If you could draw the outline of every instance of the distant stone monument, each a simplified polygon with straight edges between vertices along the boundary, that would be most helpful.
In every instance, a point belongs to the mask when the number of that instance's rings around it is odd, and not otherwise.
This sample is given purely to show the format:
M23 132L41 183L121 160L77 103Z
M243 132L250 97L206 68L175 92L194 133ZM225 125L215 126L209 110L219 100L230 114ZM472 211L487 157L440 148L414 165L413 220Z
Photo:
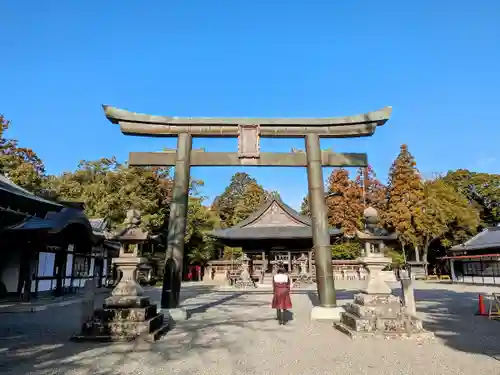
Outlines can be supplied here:
M241 264L239 268L240 272L238 279L236 281L235 286L240 287L255 287L255 283L254 283L250 273L250 259L246 254L244 252L241 258Z
M364 212L365 228L364 232L358 231L357 237L365 246L364 254L359 260L369 272L367 288L354 296L354 303L348 303L345 307L345 312L341 314L341 321L335 324L336 328L353 338L364 337L404 337L427 338L434 336L423 329L421 320L412 312L408 311L402 304L400 298L392 294L392 290L386 282L381 271L391 263L391 259L384 255L384 241L392 240L396 238L395 234L391 234L378 226L379 220L377 211L369 206Z
M297 278L294 283L294 286L299 287L304 283L305 284L312 284L313 282L312 278L308 271L308 263L309 259L303 252L300 257L295 260L293 264L298 265L299 269L299 273Z
M120 256L111 261L123 275L113 290L110 297L106 298L103 308L90 312L90 301L84 303L83 313L87 320L82 324L82 330L80 334L72 337L76 341L130 341L140 337L149 340L155 340L168 330L168 322L165 322L163 314L158 314L156 305L151 304L148 297L143 296L144 292L141 286L137 283L136 274L138 265L144 263L146 259L139 256L139 246L148 241L148 234L142 231L139 226L141 221L139 212L131 209L127 214L125 222L125 228L114 236L114 239L120 242Z

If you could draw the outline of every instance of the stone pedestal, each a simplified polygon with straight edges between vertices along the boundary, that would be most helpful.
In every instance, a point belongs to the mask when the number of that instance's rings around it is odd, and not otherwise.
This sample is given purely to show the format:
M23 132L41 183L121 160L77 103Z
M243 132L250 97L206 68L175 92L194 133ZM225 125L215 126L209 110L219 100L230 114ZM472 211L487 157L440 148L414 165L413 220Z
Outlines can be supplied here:
M392 291L383 278L381 270L392 261L379 252L361 259L364 265L368 269L369 277L367 288L354 296L354 302L344 305L345 312L341 314L340 322L335 323L335 327L352 338L367 337L386 337L401 338L405 337L422 338L433 338L432 334L423 329L421 320L413 314L409 313L402 303L400 298L392 294Z
M84 323L80 334L71 338L76 341L129 341L139 338L147 340L156 340L169 329L169 320L164 318L164 315L157 312L157 306L150 303L149 297L143 296L144 291L136 281L135 274L138 264L142 263L147 259L134 256L136 254L123 254L118 258L112 260L124 276L112 292L111 296L106 299L102 308L94 311L93 316Z
M422 261L407 261L406 265L409 271L409 275L411 279L418 280L425 280L427 275L426 269L428 264Z
M180 307L179 308L167 309L161 309L161 313L164 314L165 318L169 320L169 322L176 322L183 321L187 320L189 316L188 313L187 309Z
M328 307L316 306L311 310L310 319L312 320L325 321L340 322L342 315L346 310L342 307Z

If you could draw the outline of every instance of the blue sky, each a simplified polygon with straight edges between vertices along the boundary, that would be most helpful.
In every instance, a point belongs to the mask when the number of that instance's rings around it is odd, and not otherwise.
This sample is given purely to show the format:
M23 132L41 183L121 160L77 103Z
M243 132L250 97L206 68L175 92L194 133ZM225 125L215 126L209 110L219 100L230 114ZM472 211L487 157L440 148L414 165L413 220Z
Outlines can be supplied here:
M275 1L183 0L117 1L19 0L1 2L0 45L3 49L0 64L0 112L14 122L9 136L20 140L23 146L32 147L43 159L50 174L73 170L80 160L116 156L125 162L129 151L155 151L175 146L175 139L150 139L125 136L104 118L100 104L109 104L139 112L179 116L317 117L358 114L393 105L393 117L370 138L322 141L322 146L341 152L366 152L377 173L384 179L401 143L407 143L423 175L459 168L500 173L497 154L500 125L497 114L500 102L500 0L489 0L351 1ZM192 175L205 181L203 194L211 198L222 192L232 174L239 170L247 171L268 189L277 190L290 205L298 207L307 190L306 173L303 168L193 168ZM194 147L203 147L210 151L236 151L236 139L195 140ZM266 140L261 145L262 151L289 151L292 147L303 148L303 140Z

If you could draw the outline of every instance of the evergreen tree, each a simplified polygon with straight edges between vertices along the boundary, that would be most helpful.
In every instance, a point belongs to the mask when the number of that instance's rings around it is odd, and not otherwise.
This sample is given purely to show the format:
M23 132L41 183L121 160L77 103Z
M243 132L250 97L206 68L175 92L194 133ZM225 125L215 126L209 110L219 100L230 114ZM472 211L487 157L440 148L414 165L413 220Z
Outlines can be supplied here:
M237 202L232 219L233 220L232 225L235 225L249 217L253 213L266 201L266 193L262 186L259 185L255 182L251 182L245 187L245 191L239 201Z
M236 206L244 194L247 186L252 183L256 183L255 179L251 177L246 173L241 173L239 172L232 176L232 177L229 185L220 196L216 197L212 205L212 209L219 216L222 229L223 228L227 228L233 225L233 218Z
M387 189L388 197L387 208L383 216L383 222L390 230L394 230L398 232L400 241L403 247L403 251L406 246L411 245L415 250L416 259L420 261L418 252L419 240L416 225L416 217L421 214L425 197L424 194L424 185L417 169L415 159L408 150L407 145L403 144L400 149L400 153L393 163L389 173L389 181Z
M302 204L301 202L300 214L306 216L311 216L310 213L308 198L306 195L303 199Z
M362 199L364 207L374 207L382 216L387 206L387 188L378 179L375 172L371 166L366 167L368 168L358 168L357 175L355 181L356 185L361 189L363 194Z
M342 229L346 235L353 235L357 229L360 229L362 224L362 213L363 209L362 198L362 192L359 186L350 179L348 170L342 169L334 169L328 179L327 188L327 195L326 199L328 219L330 226Z

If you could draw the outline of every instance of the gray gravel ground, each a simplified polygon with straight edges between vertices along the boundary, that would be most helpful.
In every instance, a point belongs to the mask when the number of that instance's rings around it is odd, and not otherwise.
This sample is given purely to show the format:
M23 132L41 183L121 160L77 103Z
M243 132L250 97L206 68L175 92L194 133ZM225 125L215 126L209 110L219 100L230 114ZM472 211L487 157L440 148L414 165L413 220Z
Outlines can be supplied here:
M278 327L274 312L269 307L270 291L244 292L194 284L184 287L184 306L193 311L189 321L179 323L161 340L153 344L138 343L120 344L81 344L69 342L68 338L78 327L78 304L29 314L0 314L0 373L19 374L211 374L299 375L340 374L408 375L406 374L444 375L467 374L500 375L500 323L475 316L478 292L492 290L485 287L417 283L418 312L424 319L427 328L435 333L437 338L432 342L420 343L410 340L363 340L352 341L328 324L309 321L310 309L316 301L314 290L297 290L292 297L294 306L292 319L286 327ZM352 298L353 290L360 286L355 282L337 283L339 299L346 300ZM158 298L158 290L149 291L153 299Z

